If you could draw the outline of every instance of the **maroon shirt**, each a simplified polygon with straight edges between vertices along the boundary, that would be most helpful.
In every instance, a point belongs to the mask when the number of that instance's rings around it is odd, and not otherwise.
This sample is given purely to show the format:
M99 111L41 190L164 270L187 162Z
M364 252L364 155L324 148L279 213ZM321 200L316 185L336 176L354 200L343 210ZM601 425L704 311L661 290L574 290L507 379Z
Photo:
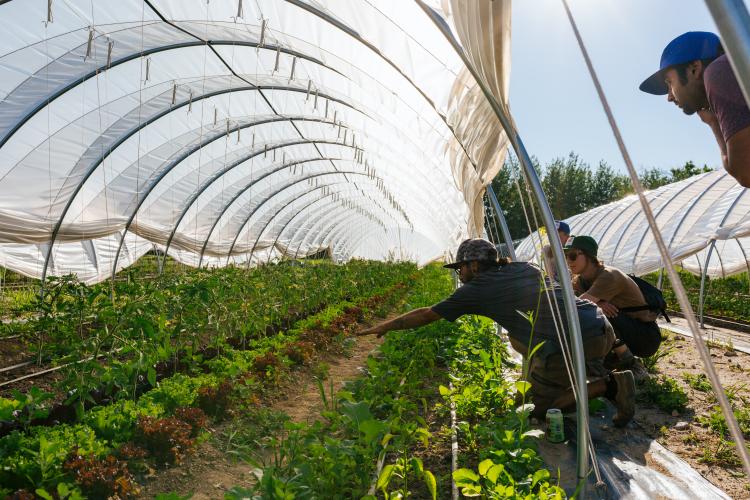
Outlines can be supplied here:
M726 55L722 55L708 65L704 73L704 83L709 104L717 119L725 142L729 140L734 134L745 128L750 126L750 111Z

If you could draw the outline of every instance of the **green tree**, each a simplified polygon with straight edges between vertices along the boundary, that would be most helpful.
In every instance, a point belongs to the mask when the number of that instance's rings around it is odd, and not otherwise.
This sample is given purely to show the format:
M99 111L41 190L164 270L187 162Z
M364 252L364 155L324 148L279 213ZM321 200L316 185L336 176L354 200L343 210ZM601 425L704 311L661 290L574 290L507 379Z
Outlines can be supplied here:
M676 182L700 174L707 173L714 170L706 165L702 167L697 167L692 161L688 161L682 167L670 169L671 175L671 182Z
M659 169L655 168L645 169L640 173L639 178L644 189L650 190L655 189L671 182L671 178L670 175Z

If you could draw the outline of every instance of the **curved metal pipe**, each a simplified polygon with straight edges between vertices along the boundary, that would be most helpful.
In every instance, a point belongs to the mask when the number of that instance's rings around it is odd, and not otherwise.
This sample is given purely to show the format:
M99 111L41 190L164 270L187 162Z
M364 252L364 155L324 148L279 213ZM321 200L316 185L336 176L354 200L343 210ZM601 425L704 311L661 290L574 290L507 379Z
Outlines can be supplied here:
M290 219L282 228L276 237L272 246L272 248L276 246L283 233L291 222L303 212L308 209L314 202L297 211ZM396 223L396 218L392 214L388 212L382 212L387 215ZM331 194L321 198L317 199L316 202L323 200L334 195L336 193L331 193ZM374 218L376 216L374 212L370 211L363 207L360 207L369 212ZM267 265L270 261L270 252L269 254L269 260L267 261ZM337 191L337 193L341 193L343 191ZM351 197L346 199L352 199ZM292 241L290 240L290 246Z
M323 223L330 214L338 208L337 206L333 206L327 211L320 215L318 219L314 221L307 231L303 235L293 257L294 260L298 259L300 250L302 246L309 236L310 234L314 234L314 230ZM304 225L297 229L292 237L292 242L296 238L300 230L302 230L305 226Z
M86 182L102 163L106 157L127 140L147 126L170 113L192 102L236 91L270 89L274 86L247 86L219 90L200 95L176 104L150 117L131 129L128 133L124 134L104 151L99 156L90 166L70 196L53 230L50 241L50 247L43 267L41 281L45 281L49 263L53 248L63 221L78 194ZM304 90L290 87L281 87L273 90L285 90L295 92L304 92ZM350 104L337 100L336 101L356 111L363 113ZM213 139L214 140L224 136L224 132ZM42 295L44 289L42 284ZM204 145L212 142L208 141Z
M552 234L556 231L554 218L546 198L540 181L531 159L513 123L502 106L496 99L453 35L445 21L421 0L415 0L429 18L446 38L471 74L496 115L507 135L526 173L529 184L536 198L548 234ZM585 359L582 342L581 331L572 284L569 280L561 280L562 293L568 321L569 333L575 374L574 381L577 388L577 396L576 400L578 441L577 446L577 479L584 485L589 472L588 449L589 438L587 393ZM549 238L555 263L561 274L567 269L565 257L559 239Z
M348 174L367 177L367 174L354 171L338 171L336 172L328 172L310 175L299 179L291 183L286 185L272 193L263 200L250 212L241 225L230 246L227 256L227 265L238 239L246 225L259 208L275 196L292 187L300 183L310 179L328 175ZM257 240L250 253L251 254L257 244Z
M205 46L206 44L220 46L224 45L233 46L241 46L274 51L278 50L283 53L303 59L324 67L342 76L347 76L317 59L296 51L278 46L265 44L261 46L257 43L227 40L218 40L200 41L196 40L192 42L184 42L154 47L126 55L113 61L108 66L106 63L75 79L41 100L18 121L7 133L0 137L0 148L26 123L39 112L61 96L92 78L112 68L136 59L157 53L184 48ZM65 55L74 52L75 49L68 51ZM44 71L43 67L40 71Z
M178 217L176 222L167 240L164 253L168 252L170 245L179 225L193 204L204 191L225 174L245 162L269 150L268 147L264 150L255 151L232 162L216 173L199 189L189 198L187 203ZM302 163L320 160L321 158L312 159L295 162L290 163L281 167L292 166ZM331 123L325 120L316 120L309 120L325 123ZM270 148L271 152L275 147ZM273 120L277 122L282 120ZM340 158L332 158L337 160Z
M233 203L255 184L261 180L273 174L295 165L316 161L339 160L339 158L334 158L326 157L324 158L316 158L292 162L280 166L267 172L260 177L252 180L248 183L225 204L218 216L213 223L202 246L201 256L199 260L199 268L203 254L213 232L223 216ZM178 225L176 225L173 232L177 229Z
M126 235L140 208L153 190L166 175L194 151L184 153L157 177L145 191L128 220L123 230L123 234L120 240L115 256L112 268L112 279L114 280L119 255ZM274 146L272 149L285 147L294 145L318 142L323 143L340 144L334 141L318 141L302 140L300 141L294 141ZM222 135L218 137L223 137L223 133Z
M673 240L682 223L688 215L697 204L724 176L720 176L696 197L691 203L674 232L670 240L668 248L670 248ZM633 268L635 268L635 263L638 252L650 228L646 227L635 250L632 262ZM675 197L673 197L662 206L659 209L654 215L655 218L658 218L662 211L665 209L667 205L673 201ZM697 183L699 179L697 179L690 185ZM684 189L677 193L678 194L684 191Z
M198 265L200 267L206 247L215 228L223 216L232 204L254 184L261 179L257 179L246 185L223 209L221 213L214 222L211 229L203 243ZM287 166L275 170L262 177L264 178L283 169ZM337 171L320 173L318 175L341 173ZM254 210L256 210L270 198L269 198L260 203ZM282 188L279 192L295 184L293 183ZM227 260L227 266L229 263L229 259L231 256L231 247ZM330 160L330 158L325 158L321 159L317 159L316 161L323 160ZM312 176L301 180L304 180L316 177ZM357 173L360 175L365 175L367 174ZM238 235L235 237L235 241Z
M284 206L274 213L271 217L266 223L263 228L258 234L253 246L250 251L250 256L254 253L258 243L260 239L265 232L268 227L271 223L288 205L284 205ZM316 189L318 189L335 185L340 183L331 183L320 187ZM273 251L273 247L269 247L269 252ZM308 191L308 192L301 195L302 197L312 191ZM270 256L269 259L270 262Z
M312 205L320 201L326 200L327 201L333 201L327 199L334 195L334 193L330 193L309 203L296 212L283 226L275 238L273 243L270 248L275 248L281 236L291 222L293 220L301 213ZM278 210L269 220L259 234L262 235L268 227L273 219L274 219L278 216L280 212L286 208L286 206ZM266 264L270 264L271 255L270 250ZM305 196L312 192L308 192L301 196ZM335 193L339 193L343 191L338 191ZM300 195L297 199L301 199Z

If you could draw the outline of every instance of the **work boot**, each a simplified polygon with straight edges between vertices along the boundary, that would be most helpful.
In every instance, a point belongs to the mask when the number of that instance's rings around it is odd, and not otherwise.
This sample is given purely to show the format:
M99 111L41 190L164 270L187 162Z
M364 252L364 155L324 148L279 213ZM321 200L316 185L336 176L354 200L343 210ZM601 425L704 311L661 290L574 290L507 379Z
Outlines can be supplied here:
M624 352L617 354L614 349L607 354L604 360L604 367L610 370L628 370L634 365L635 358L631 351L627 348Z
M613 418L613 424L617 427L624 427L633 418L635 411L635 383L632 371L626 370L627 371L613 372L611 374L617 386L617 391L614 402L617 409L617 413Z
M641 384L650 378L650 376L648 372L640 358L635 358L634 362L630 370L632 371L636 384L640 385Z

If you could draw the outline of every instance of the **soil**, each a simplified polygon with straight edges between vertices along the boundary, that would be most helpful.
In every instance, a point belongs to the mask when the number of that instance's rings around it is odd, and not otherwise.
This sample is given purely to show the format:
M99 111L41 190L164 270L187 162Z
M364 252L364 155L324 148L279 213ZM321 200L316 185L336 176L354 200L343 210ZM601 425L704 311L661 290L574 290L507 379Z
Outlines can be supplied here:
M152 498L159 493L173 492L183 495L191 494L194 500L223 498L224 492L234 486L250 487L256 481L251 472L253 467L246 463L233 461L209 439L197 447L197 451L180 465L158 472L142 489L140 498ZM319 417L323 406L319 390L310 370L300 370L293 373L291 378L280 390L282 398L270 404L271 409L286 413L294 422L309 422ZM325 354L315 361L328 364L328 377L323 384L328 389L332 380L335 390L340 390L346 381L351 380L359 376L368 356L382 343L383 339L375 336L358 337L353 348L346 354ZM218 435L227 425L214 428L213 433Z
M687 393L689 400L686 411L674 416L650 405L638 403L635 421L649 437L653 438L685 461L708 480L734 498L750 498L750 483L746 480L737 455L733 450L729 459L722 461L710 460L721 441L715 431L700 423L700 417L707 417L717 405L711 391L705 392L693 388L684 381L684 374L698 375L705 372L692 339L672 333L670 340L665 341L669 354L659 360L656 365L658 375L665 375L674 379ZM750 399L749 377L750 367L750 355L721 346L710 347L713 362L725 390L734 394L733 398L738 405L745 406ZM686 430L676 430L677 422L688 422Z

